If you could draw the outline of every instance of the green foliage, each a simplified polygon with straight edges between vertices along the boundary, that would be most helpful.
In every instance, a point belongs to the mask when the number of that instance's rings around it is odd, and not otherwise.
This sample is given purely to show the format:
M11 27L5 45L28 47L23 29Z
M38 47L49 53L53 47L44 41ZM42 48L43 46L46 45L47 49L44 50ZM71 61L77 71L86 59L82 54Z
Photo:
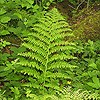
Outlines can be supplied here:
M4 54L2 53L2 49L8 45L10 45L10 43L5 41L2 38L0 43L0 78L2 78L3 76L7 75L7 73L4 72L5 61L7 65L8 62L6 62L7 61L7 58L9 56L9 54L7 54L6 53ZM1 79L0 79L0 82L1 82ZM4 72L4 73L3 73Z
M80 89L76 90L78 91L73 91L71 87L66 87L68 88L64 88L61 92L56 92L56 95L49 95L51 94L46 95L42 96L44 95L37 95L39 96L35 95L30 95L34 97L34 99L32 100L99 100L100 99L100 95L99 95L95 93L91 93L91 91L86 91L88 90L84 91Z
M74 87L76 89L82 88L86 90L86 89L92 91L90 90L100 93L100 87L99 83L100 85L99 79L100 81L100 74L99 76L100 70L99 66L100 64L100 43L99 43L100 41L99 40L95 42L89 40L87 43L79 42L77 40L77 51L74 52L77 52L73 54L78 57L78 59L70 61L72 65L73 64L75 64L75 65L80 67L78 69L77 67L74 71L73 69L73 72L70 72L69 75L72 76L72 85L71 83L72 87Z
M83 17L83 16L85 17L81 19L83 20L79 20L79 22L78 24L73 25L74 31L73 32L75 35L75 39L86 41L89 39L94 41L100 39L100 34L99 30L100 22L99 17L100 19L100 11L93 11L91 7L90 10L89 8L87 12L86 9L84 9L78 13L78 16L76 17L74 16L76 21L77 18L80 19L80 16Z
M93 78L92 76L92 81L94 82L88 82L87 84L92 87L98 89L100 88L100 83L99 78L96 77L98 76L94 76Z
M0 41L0 49L2 49L4 47L11 44L9 43L11 42L4 41L2 38ZM0 51L1 53L1 50Z
M27 99L23 97L21 100L99 100L100 98L100 96L99 95L95 93L91 93L90 91L84 91L80 90L80 89L76 91L71 91L73 90L69 87L65 89L62 89L64 90L59 93L58 91L56 95L49 95L51 94L45 95L40 95L30 94L31 91L29 90L27 90L27 95L26 96L31 98L29 99L28 97ZM0 99L3 100L13 100L13 98L9 98L7 99L4 94L6 92L4 92L0 94ZM19 93L18 89L16 87L12 89L14 90L12 91L14 91L16 95L14 100L20 100L16 97L18 97Z
M64 41L64 38L67 37L72 36L72 31L69 26L67 22L66 23L63 17L62 17L56 9L54 9L52 10L46 14L45 15L44 17L39 20L37 24L36 23L32 29L33 32L29 33L27 37L24 40L26 41L21 45L27 48L27 51L22 53L17 54L22 57L19 58L18 66L19 66L17 70L23 74L24 76L25 74L25 78L24 79L28 82L23 83L22 87L23 86L26 87L30 87L33 93L41 93L39 94L48 93L53 93L55 89L60 91L61 89L59 81L64 79L68 79L69 77L66 72L66 70L69 70L76 67L77 66L72 65L67 62L67 60L72 59L77 59L77 58L71 55L70 52L70 51L75 49L75 44L67 41Z
M17 51L15 51L16 49L14 51L14 46L12 49L11 47L11 43L9 42L7 42L2 39L1 38L0 47L0 91L1 89L0 93L1 91L0 95L1 93L0 98L0 100L12 100L12 98L11 96L11 99L9 95L11 95L14 90L12 86L16 86L16 85L18 86L20 82L16 81L22 79L23 75L22 77L20 74L15 73L14 69L15 69L16 66L14 66L17 61L17 58L16 60L18 52L22 52L26 50L23 48L17 47ZM15 95L15 91L14 93L15 97L12 97L14 98L18 98L19 96L17 97L16 93ZM12 52L11 54L10 47L11 49L13 52L13 54ZM5 97L3 96L5 93L6 95ZM11 92L10 90L11 88ZM17 100L19 99L15 99Z
M43 8L41 8L42 6L41 7L37 4L36 3L37 0L7 0L9 1L5 0L2 0L2 2L0 2L0 9L1 7L0 12L0 36L3 36L9 34L14 34L18 36L20 38L26 35L27 35L28 30L27 30L28 28L33 26L33 22L34 23L42 16L44 12L41 12Z
M69 87L63 90L62 93L59 94L60 95L60 98L58 100L99 100L99 98L100 98L99 95L95 93L92 93L90 91L83 91L79 89L77 91L72 91L72 89ZM57 99L56 100L57 100Z
M100 94L100 40L96 41L90 41L90 40L86 43L79 41L70 42L68 37L73 37L72 31L69 25L59 13L55 8L48 12L44 11L43 10L48 8L50 4L54 2L54 0L0 0L0 57L0 100L65 100L83 100L88 98L90 100L98 98L98 94ZM9 37L7 42L4 37L8 37L10 36L14 36L16 43L15 45L10 39L14 37ZM68 89L62 91L63 87L68 87L66 86L71 86L74 92ZM17 43L16 39L20 39L24 43L20 46L21 43ZM90 91L82 91L79 89L86 90ZM62 0L58 0L58 2L62 2ZM72 2L76 0L68 1ZM15 39L16 35L18 37ZM91 91L92 93L88 92Z

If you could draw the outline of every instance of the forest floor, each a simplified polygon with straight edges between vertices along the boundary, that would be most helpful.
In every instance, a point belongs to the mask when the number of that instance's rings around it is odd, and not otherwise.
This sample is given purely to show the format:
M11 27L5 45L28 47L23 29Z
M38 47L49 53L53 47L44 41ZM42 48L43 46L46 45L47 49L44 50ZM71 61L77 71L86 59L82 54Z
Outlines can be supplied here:
M79 5L76 6L65 0L64 1L59 3L59 2L55 4L50 5L50 9L54 8L54 7L58 9L60 13L64 16L66 20L70 25L74 31L76 37L75 38L77 37L77 39L85 40L85 41L89 39L93 40L94 41L98 39L100 39L100 1L99 3L97 2L93 4L89 3L91 4L88 4L84 3L79 6Z

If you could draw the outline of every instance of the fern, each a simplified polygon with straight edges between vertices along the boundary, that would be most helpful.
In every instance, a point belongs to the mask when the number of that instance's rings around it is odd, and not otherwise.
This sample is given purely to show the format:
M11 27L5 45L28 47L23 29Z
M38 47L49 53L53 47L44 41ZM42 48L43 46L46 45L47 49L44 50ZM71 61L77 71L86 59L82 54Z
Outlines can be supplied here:
M38 92L42 93L45 92L49 89L50 91L55 90L60 90L61 88L60 89L59 79L65 79L69 78L66 74L61 71L61 69L66 71L69 68L74 68L77 66L72 65L67 62L68 59L76 59L78 58L74 57L68 52L66 51L74 50L75 48L75 44L67 41L64 41L65 38L73 35L69 25L68 24L55 8L49 12L45 14L43 18L41 18L37 24L36 23L32 29L32 32L28 34L28 35L24 40L26 41L21 45L27 48L27 50L28 51L17 54L19 55L19 62L16 64L20 64L19 71L27 76L27 82L23 83L23 86L30 87L34 89L32 90L41 90Z

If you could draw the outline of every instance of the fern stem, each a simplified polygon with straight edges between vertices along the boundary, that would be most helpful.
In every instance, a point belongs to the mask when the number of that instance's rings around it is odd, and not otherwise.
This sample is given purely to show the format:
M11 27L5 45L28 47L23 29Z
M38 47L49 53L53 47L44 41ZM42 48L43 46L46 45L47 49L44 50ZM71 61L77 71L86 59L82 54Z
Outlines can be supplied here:
M45 83L45 79L48 66L48 61L49 49L50 47L48 45L48 51L47 49L48 53L47 51L46 61L44 74L44 82L43 87L44 91L42 92L45 92L45 86L44 88Z

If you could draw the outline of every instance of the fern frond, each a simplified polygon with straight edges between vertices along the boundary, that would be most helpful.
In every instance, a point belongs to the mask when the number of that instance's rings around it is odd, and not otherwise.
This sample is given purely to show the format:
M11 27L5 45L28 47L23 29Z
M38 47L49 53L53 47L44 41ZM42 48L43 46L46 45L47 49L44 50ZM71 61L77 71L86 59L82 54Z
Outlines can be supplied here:
M47 55L46 51L45 51L41 48L40 48L37 46L33 45L29 43L24 43L21 45L33 51L34 52L35 52L43 56L44 57L46 57L46 53Z
M38 39L38 40L34 38L28 37L30 38L27 38L23 39L31 43L36 45L41 48L43 48L46 52L47 48L47 45L45 43Z
M22 84L22 86L29 87L30 87L33 88L31 87L38 89L44 89L42 88L41 87L41 86L35 83L34 84L29 82L30 83L26 83Z
M43 86L50 88L60 91L61 91L61 89L58 85L57 87L57 84L49 83L47 83Z
M37 33L41 33L38 35L41 35L47 38L47 39L51 38L51 37L48 31L50 30L46 30L46 31L42 29L39 30L38 28L40 27L34 27L34 29Z
M24 57L30 58L34 60L34 59L44 65L45 65L46 62L43 56L39 55L38 53L27 52L23 53L17 54ZM27 63L27 60L26 61ZM24 62L24 61L23 60L23 62Z
M62 41L57 41L53 43L51 43L50 48L57 46L64 46L68 45L73 46L77 46L75 44L67 41L64 41L60 40Z
M49 55L56 52L61 52L69 50L72 50L77 49L73 46L70 46L66 45L68 46L56 46L51 48L49 52Z
M63 69L65 70L78 67L73 65L72 65L67 62L69 58L70 59L76 59L76 57L72 56L69 51L76 49L76 48L75 44L64 40L67 37L73 36L72 30L71 30L69 25L57 10L55 8L51 10L51 11L44 15L44 17L39 20L38 23L35 24L31 31L33 31L33 32L28 34L28 35L24 40L26 41L21 45L27 48L27 51L23 52L18 55L25 59L23 59L18 62L18 64L22 66L21 69L21 73L28 75L28 77L32 77L36 79L36 83L35 81L31 81L32 79L28 80L32 83L31 84L27 83L26 84L25 86L27 86L39 89L43 89L44 91L48 88L54 89L56 90L60 90L60 88L58 84L59 79L62 78L68 78L68 75L65 75L66 72L64 73L60 70ZM51 80L55 83L50 82ZM56 79L57 79L57 81L53 80ZM56 73L55 71L56 69Z
M21 73L24 73L25 76L25 74L32 75L33 77L34 73L34 70L33 70L30 68L26 67L25 69L24 67L22 71L21 69Z
M62 78L66 79L66 78L70 79L70 77L69 76L59 72L60 73L54 72L56 73L48 72L46 73L46 77L53 78Z
M76 68L77 66L72 65L68 63L65 61L61 61L57 60L60 62L53 62L53 63L49 65L48 69L52 69L61 68L59 69L64 68Z
M42 23L34 25L33 31L34 30L38 32L41 30L46 32L45 33L49 31L49 27L47 25L49 24L45 25L44 25ZM45 35L47 34L42 34Z
M47 45L49 45L49 38L47 38L40 34L34 33L33 34L29 34L34 38L36 38L40 40L46 44Z
M49 58L48 63L51 62L59 60L63 60L72 59L77 59L77 58L71 55L67 55L63 53L59 54L56 54Z
M42 71L44 70L42 65L39 65L39 63L37 63L36 61L30 61L31 60L21 59L20 62L16 63L18 64L25 67L26 68L28 66L29 67L35 68ZM26 67L25 66L26 66ZM41 67L40 67L41 66Z

